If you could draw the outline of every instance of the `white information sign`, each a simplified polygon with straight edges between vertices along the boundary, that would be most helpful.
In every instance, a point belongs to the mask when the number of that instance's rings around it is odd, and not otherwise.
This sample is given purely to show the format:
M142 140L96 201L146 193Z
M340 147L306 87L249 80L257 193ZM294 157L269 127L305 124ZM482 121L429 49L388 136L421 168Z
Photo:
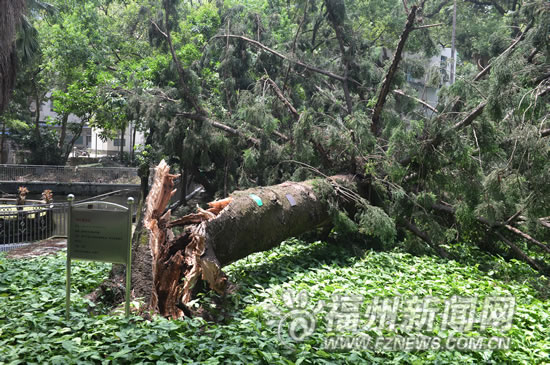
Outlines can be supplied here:
M71 216L70 229L71 243L69 253L72 259L78 259L109 262L114 263L125 264L127 260L129 245L128 213L126 207L124 211L113 211L94 209L88 209L87 204L83 206L74 206Z
M75 197L71 194L68 198L69 208L67 251L66 308L66 316L69 320L71 273L71 259L99 261L122 264L126 264L126 297L125 310L127 317L129 313L129 306L131 279L131 239L133 197L128 199L128 207L112 203L99 201L71 204Z

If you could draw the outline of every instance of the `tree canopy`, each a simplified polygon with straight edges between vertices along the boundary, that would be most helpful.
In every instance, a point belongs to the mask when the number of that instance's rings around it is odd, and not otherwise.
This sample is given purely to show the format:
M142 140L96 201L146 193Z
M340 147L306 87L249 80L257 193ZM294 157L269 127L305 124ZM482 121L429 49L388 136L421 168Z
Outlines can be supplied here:
M455 84L439 89L438 105L428 106L437 112L427 113L420 95L407 80L411 77L430 79L427 60L451 44L452 1L359 0L289 1L270 0L224 1L129 0L51 1L54 12L37 8L28 14L37 32L39 50L33 61L22 64L8 118L25 121L37 133L21 132L36 149L46 148L46 134L29 114L31 102L41 103L49 91L60 120L54 123L64 125L69 114L77 115L83 123L103 128L107 137L133 123L147 132L147 146L139 147L141 161L148 165L166 158L183 172L181 188L183 198L190 180L202 184L210 195L222 197L236 189L309 178L316 175L353 174L366 183L368 193L356 201L356 213L344 216L335 205L334 220L338 229L365 233L389 242L407 233L427 243L419 247L447 256L459 242L481 245L498 254L520 258L541 272L549 270L542 257L550 251L541 241L548 240L550 126L548 122L550 5L544 0L466 1L458 3L456 37L458 60ZM61 158L70 142L57 135L51 143ZM82 124L70 126L77 136ZM535 247L531 257L525 253L529 246Z

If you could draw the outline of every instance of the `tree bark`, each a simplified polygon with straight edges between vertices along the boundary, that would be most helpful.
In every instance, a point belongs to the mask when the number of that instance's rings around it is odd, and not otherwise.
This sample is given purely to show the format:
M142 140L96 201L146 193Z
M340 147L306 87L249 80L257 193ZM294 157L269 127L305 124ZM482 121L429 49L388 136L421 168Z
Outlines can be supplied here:
M411 9L408 15L406 24L402 33L391 64L382 84L374 110L372 120L371 130L374 136L378 137L381 132L382 128L380 121L380 117L388 94L396 72L397 72L398 66L401 60L404 47L409 35L414 29L414 24L418 8L415 4Z
M82 132L83 129L86 123L88 122L89 118L85 118L87 119L82 119L79 125L78 124L78 129L74 134L74 135L69 142L66 147L66 149L64 155L62 156L63 160L63 164L66 164L75 144L77 139L81 136Z
M2 164L6 163L7 159L4 152L5 139L6 129L6 119L0 116L0 120L2 120L2 134L0 138L0 164Z
M198 212L171 221L171 212L165 210L175 192L174 179L178 176L170 174L168 166L163 160L156 169L154 182L145 204L141 234L133 238L133 267L132 284L135 296L143 298L149 309L169 318L179 318L189 313L186 304L192 300L201 286L197 284L202 281L211 289L220 294L230 293L232 287L222 270L223 267L252 253L268 250L280 244L284 239L302 234L313 229L330 223L327 204L314 190L315 180L300 182L290 182L268 187L261 187L233 193L229 198L209 203L209 210L198 208ZM183 227L183 233L176 237L171 229L176 226ZM254 194L261 199L261 206L249 194ZM352 179L342 175L337 179L348 180Z
M59 137L58 147L59 149L63 149L65 143L66 135L67 124L68 122L69 113L65 112L62 116L61 122L60 139Z
M125 136L126 128L124 127L122 129L121 127L120 142L119 156L120 162L123 162L124 160L124 152L125 140Z
M134 162L135 152L134 150L136 137L136 132L137 128L135 122L133 128L132 132L130 148L130 162L132 163ZM131 124L130 125L131 127Z
M4 111L7 106L13 89L15 85L17 64L16 39L16 35L17 27L21 21L21 17L26 7L24 0L0 0L0 114Z

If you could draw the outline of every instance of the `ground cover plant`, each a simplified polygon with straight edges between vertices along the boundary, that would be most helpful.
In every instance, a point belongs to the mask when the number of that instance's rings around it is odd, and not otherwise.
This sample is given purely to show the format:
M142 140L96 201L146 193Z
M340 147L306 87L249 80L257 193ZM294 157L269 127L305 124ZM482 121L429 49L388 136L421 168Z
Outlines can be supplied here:
M67 323L64 318L65 252L31 259L7 259L3 253L0 257L0 363L49 363L54 364L77 363L268 363L272 364L331 363L517 363L538 364L550 362L550 303L547 280L539 277L528 265L514 260L508 261L478 252L471 252L457 261L445 261L435 257L406 253L407 243L388 251L365 250L356 246L347 247L322 241L310 242L293 239L270 251L254 254L227 267L227 274L240 286L233 295L222 300L209 293L199 297L196 304L209 309L213 321L196 318L170 320L157 316L147 320L138 316L124 318L121 311L94 307L95 314L89 314L90 302L84 297L107 277L111 264L77 261L73 263L73 285L71 320ZM367 302L377 296L432 296L445 299L453 295L485 297L489 295L510 295L515 297L516 309L511 329L504 332L493 331L490 335L510 337L510 350L473 352L463 351L417 351L403 352L328 350L322 346L331 333L327 316L319 316L316 330L301 342L286 343L277 333L280 318L291 310L283 300L282 294L288 290L307 291L309 296L308 309L323 300L329 302L337 295L362 295ZM430 333L425 334L447 337L449 333ZM362 331L374 336L377 331ZM467 335L479 334L475 330Z

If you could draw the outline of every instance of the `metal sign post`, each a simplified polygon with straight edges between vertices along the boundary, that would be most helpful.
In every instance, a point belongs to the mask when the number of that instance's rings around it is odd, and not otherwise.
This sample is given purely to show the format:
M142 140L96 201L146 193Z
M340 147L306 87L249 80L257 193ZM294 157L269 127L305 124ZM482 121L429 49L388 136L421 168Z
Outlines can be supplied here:
M129 307L131 284L131 239L133 198L128 198L128 207L108 202L96 201L73 204L74 195L68 195L69 210L66 274L66 318L69 319L71 276L71 259L99 261L122 264L126 264L126 276L125 315L129 316Z

